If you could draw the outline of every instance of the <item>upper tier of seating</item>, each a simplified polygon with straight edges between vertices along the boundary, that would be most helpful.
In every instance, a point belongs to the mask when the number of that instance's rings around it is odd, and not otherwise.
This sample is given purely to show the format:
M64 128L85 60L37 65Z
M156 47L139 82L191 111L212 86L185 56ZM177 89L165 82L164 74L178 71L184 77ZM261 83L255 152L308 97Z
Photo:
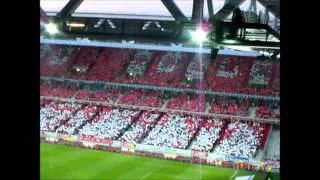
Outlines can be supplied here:
M215 60L210 59L207 54L201 56L197 54L177 52L165 52L126 49L100 48L63 46L53 45L48 48L42 48L41 52L41 66L40 71L42 76L51 76L67 78L101 81L110 81L124 83L131 83L144 84L168 87L187 88L199 88L203 89L235 93L242 93L268 96L272 96L276 95L278 90L277 86L279 79L279 67L278 63L271 61L266 61L257 60L251 57L246 57L226 56L218 55ZM262 84L266 86L256 88L256 84Z

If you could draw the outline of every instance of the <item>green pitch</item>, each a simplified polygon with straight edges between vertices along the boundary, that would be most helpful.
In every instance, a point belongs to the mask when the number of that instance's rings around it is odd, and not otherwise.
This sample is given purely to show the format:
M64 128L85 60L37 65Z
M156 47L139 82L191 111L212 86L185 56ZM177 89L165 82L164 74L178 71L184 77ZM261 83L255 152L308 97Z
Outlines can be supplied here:
M89 149L70 147L62 145L46 144L42 143L40 161L41 174L40 176L42 180L70 179L71 180L85 179L92 180L118 180L122 179L145 180L155 179L164 180L196 180L200 179L215 180L226 180L233 179L237 176L251 175L255 175L255 179L260 180L264 180L264 174L241 170L237 171L227 168L218 168L214 166L209 166L186 163L161 159L159 159L114 153Z

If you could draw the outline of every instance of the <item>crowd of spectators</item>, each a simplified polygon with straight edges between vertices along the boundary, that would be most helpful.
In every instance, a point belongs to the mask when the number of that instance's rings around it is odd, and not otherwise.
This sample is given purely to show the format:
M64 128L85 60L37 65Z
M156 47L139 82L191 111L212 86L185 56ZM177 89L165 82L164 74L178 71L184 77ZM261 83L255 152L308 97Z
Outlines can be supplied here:
M88 79L96 81L110 81L121 75L125 70L126 65L129 64L131 51L119 49L111 49L113 48L108 49L106 48L101 51L100 55L90 70L88 77Z
M73 113L79 109L82 105L81 104L61 103L53 102L49 102L49 103L42 105L44 106L40 108L40 130L52 132L55 132L56 128L63 124L65 121L72 117L72 113Z
M201 119L199 118L175 114L164 114L161 118L157 123L153 129L149 132L148 136L144 139L143 144L153 145L157 146L177 148L186 149L191 139L194 135L200 123Z
M135 76L140 76L144 74L149 64L152 59L153 55L153 53L149 51L137 51L134 56L133 60L131 60L127 69L126 73L130 76L137 77Z
M144 78L138 82L144 84L150 84L160 86L165 86L169 87L171 86L176 87L175 84L176 83L184 79L184 76L185 70L189 63L189 59L186 53L176 52L169 52L163 53L158 52L154 53L154 59L146 72Z
M280 107L279 102L260 100L256 103L252 100L245 98L239 98L214 95L212 99L208 99L212 97L202 94L187 94L183 93L169 94L157 91L139 90L132 90L128 89L120 90L116 88L104 88L96 90L91 90L90 87L79 89L79 85L74 84L62 84L46 81L40 84L40 96L64 98L95 101L112 103L116 103L150 107L162 107L168 109L196 112L206 112L218 114L223 114L239 116L249 116L254 109L255 113L255 116L259 118L280 118ZM206 110L208 105L208 112Z
M79 49L72 46L50 46L50 52L46 53L48 54L47 56L43 55L43 56L40 60L40 74L46 76L54 76L63 78L71 76L68 72L70 67L73 63L75 59L76 55L79 50Z
M235 98L219 96L214 96L213 100L214 100L209 111L210 112L212 113L223 114L235 115L248 116L248 112L250 105L250 103L248 99Z
M59 127L58 127L56 131L60 133L68 134L72 135L74 134L76 129L77 129L82 125L88 121L90 121L92 117L96 114L97 110L97 106L93 105L85 105L80 109L63 124Z
M122 141L132 142L139 143L142 139L145 134L153 127L157 120L160 115L159 113L151 113L147 111L144 111L140 116L137 121L132 124L130 128L130 129L127 130L120 139Z
M99 112L99 115L97 116L91 121L86 124L79 130L79 134L82 136L94 137L102 139L117 139L121 133L125 132L124 131L132 122L138 115L139 111L130 110L124 109L111 108L107 107L103 107Z
M78 52L71 65L69 71L73 73L70 73L70 78L77 79L87 79L88 77L87 73L95 62L98 57L99 57L100 49L100 48L81 47Z
M196 54L198 55L194 55L193 59L189 65L188 67L185 75L188 80L201 79L205 78L204 77L204 75L207 70L210 60L210 58L206 55L200 55Z
M210 152L211 150L218 155L229 156L245 157L249 158L254 157L268 135L266 132L267 126L264 124L256 122L249 122L231 121L230 123L217 119L206 119L185 115L165 113L163 114L145 111L143 112L133 110L105 107L100 107L93 105L85 105L74 103L48 102L42 102L40 109L40 131L55 132L69 134L78 134L85 137L93 137L101 139L111 139L157 146L184 149L189 148L197 151ZM267 148L267 158L273 160L278 160L279 156L278 145L278 131L274 131L270 136Z
M262 61L255 61L252 66L251 68L250 75L250 84L257 84L268 85L272 77L271 77L273 69L273 62L268 60L264 60Z
M67 88L67 87L61 84L56 84L46 83L42 83L44 84L40 84L40 95L43 96L57 97L64 98L71 98L74 94L75 93L71 88Z
M256 117L263 118L279 118L280 116L280 107L279 103L278 105L263 104L265 105L262 105L257 108L256 107L255 113Z
M205 95L195 94L190 96L183 94L177 94L176 96L168 100L167 105L166 103L166 108L170 109L179 110L189 111L204 112L206 108L206 102Z
M134 105L143 94L143 92L139 90L128 90L123 93L119 99L119 103L125 104Z
M114 88L110 88L112 89L107 89L95 91L91 91L90 94L91 94L89 98L89 100L94 101L100 101L113 103L117 101L119 97L119 90Z
M253 94L267 96L275 96L277 93L279 79L275 69L279 67L274 65L277 62L266 60L256 60L250 57L230 56L226 56L218 55L214 61L210 59L207 55L196 55L191 53L171 52L166 53L154 51L139 50L104 48L75 47L71 46L55 46L50 47L52 53L44 53L45 51L41 49L41 75L50 76L55 76L63 78L71 78L102 81L111 81L123 83L130 83L145 84L168 87L187 88L199 88L191 81L202 79L201 85L204 89L234 93L240 93ZM266 84L269 86L260 87L250 86L250 84ZM76 73L69 73L72 68L76 70Z
M154 92L144 92L144 93L138 100L135 104L135 105L151 107L161 107L164 103L164 99L163 101L164 95L164 93L156 91L152 91Z
M255 156L258 148L259 148L262 139L264 135L264 124L263 124L256 122L244 122L236 121L228 124L226 129L223 133L221 141L216 147L213 152L220 155L227 156L245 157L250 158Z
M209 68L207 75L207 80L209 87L210 88L217 91L230 92L238 92L242 90L243 92L244 88L246 88L248 84L250 67L254 59L248 57L222 56L217 56L214 63L213 62Z
M201 123L201 128L198 133L192 144L192 149L195 150L199 151L208 152L212 149L214 145L220 136L220 134L224 125L224 122L220 120L216 119L207 119L209 120L204 120L202 124Z

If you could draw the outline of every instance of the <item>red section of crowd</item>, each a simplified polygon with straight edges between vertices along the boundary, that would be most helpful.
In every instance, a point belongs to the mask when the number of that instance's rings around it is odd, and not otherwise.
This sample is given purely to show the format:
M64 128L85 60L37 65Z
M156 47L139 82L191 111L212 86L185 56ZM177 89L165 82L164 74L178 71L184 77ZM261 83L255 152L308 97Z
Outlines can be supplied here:
M41 75L47 76L64 77L102 81L113 81L123 83L131 83L146 84L167 87L190 88L201 88L211 90L227 92L232 92L270 96L276 95L275 90L279 90L279 63L275 63L270 61L259 63L255 59L250 57L222 56L217 56L213 63L212 61L205 73L205 78L201 81L201 85L198 83L194 84L186 83L187 77L185 76L189 64L195 56L187 53L147 51L115 49L109 48L101 49L97 48L58 46L49 46L50 50L46 51L42 47L41 54ZM269 84L263 88L253 88L248 83L250 79L267 80ZM196 74L187 76L195 76ZM191 67L191 73L193 72Z

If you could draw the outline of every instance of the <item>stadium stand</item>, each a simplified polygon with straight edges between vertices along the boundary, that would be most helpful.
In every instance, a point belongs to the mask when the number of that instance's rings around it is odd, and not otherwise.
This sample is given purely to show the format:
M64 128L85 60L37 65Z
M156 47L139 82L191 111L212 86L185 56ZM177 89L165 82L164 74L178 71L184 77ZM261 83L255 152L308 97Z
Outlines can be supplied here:
M88 78L89 80L102 81L111 81L118 77L119 76L124 73L126 65L128 64L130 60L129 58L132 53L131 51L125 50L108 48L104 48L101 52L100 55L92 67L89 73Z
M100 107L93 105L85 105L69 103L47 102L43 102L40 112L40 130L50 132L56 132L66 134L78 134L82 137L89 137L103 139L111 139L157 146L185 149L189 148L197 151L208 152L212 151L219 155L246 157L250 158L255 156L259 148L263 150L268 136L270 126L256 122L246 122L234 121L229 123L222 120L209 118L207 119L176 114L164 113L154 113L147 111L140 111L107 107ZM266 157L273 160L277 158L279 154L275 148L280 146L276 143L279 142L272 137L278 137L278 131L274 130L271 134L267 148L268 153ZM273 147L269 144L275 142Z
M273 128L269 137L268 142L266 148L266 154L265 158L269 160L278 161L280 161L280 130L277 128Z
M192 144L192 149L199 151L209 152L213 147L216 142L220 136L220 134L224 125L224 122L220 120L216 119L209 119L207 120L203 120L205 121L201 124L201 128L197 134L198 134Z
M255 156L258 149L261 143L261 141L263 137L264 125L258 122L248 123L237 121L228 124L227 129L223 132L221 141L220 141L216 147L213 152L217 154L231 156L245 157L250 158Z
M107 107L103 107L99 113L99 115L94 118L94 119L83 126L83 128L79 130L79 134L82 136L95 137L103 139L117 139L121 133L123 133L125 129L129 126L138 115L140 111L127 110L119 109L115 109Z
M251 1L236 1L220 0L219 2L198 0L188 1L161 1L147 2L111 1L83 1L79 0L52 2L41 0L40 5L40 133L42 167L41 179L99 179L109 177L117 179L274 179L273 175L280 171L280 30L278 0ZM154 159L130 156L134 155L180 161L189 163L164 162ZM207 164L199 169L188 163ZM81 147L89 149L72 149L62 145ZM76 167L76 171L71 171L73 163ZM89 150L110 151L109 153L95 151ZM173 163L180 167L172 168ZM132 163L138 158L139 163Z
M132 142L139 143L149 130L153 127L157 120L160 115L161 114L155 113L151 113L146 111L142 113L142 114L138 119L138 120L131 125L130 129L126 131L120 139L122 141L127 141Z
M255 113L257 117L266 118L279 118L280 116L280 106L279 102L271 102L267 103L262 101L260 106L256 109Z
M60 103L55 102L51 102L49 103L45 103L41 109L40 110L40 130L51 132L55 132L56 128L57 128L70 118L72 114L78 110L82 105L80 104Z
M165 114L157 123L156 125L151 131L148 136L144 139L143 144L153 145L158 146L171 147L183 149L187 148L188 144L189 144L191 139L194 135L199 125L201 120L198 118L193 118L189 116L185 116L176 114Z
M45 53L44 47L40 54L41 58L41 76L50 76L88 80L143 84L167 87L186 88L201 88L209 90L221 91L225 92L253 94L265 96L274 96L279 94L279 63L275 61L255 59L251 57L226 56L218 55L214 61L206 56L201 58L196 55L188 53L168 52L166 53L155 51L132 50L126 49L75 47L70 46L52 45L52 53ZM200 83L194 80L202 80Z
M68 134L72 135L77 132L74 131L76 130L86 123L86 122L91 120L92 117L96 114L97 110L97 106L91 105L87 106L85 106L78 110L72 117L59 127L58 127L56 131L60 133Z
M227 114L236 115L247 116L250 105L250 103L248 99L244 99L227 97L218 96L214 96L212 105L211 106L211 110L210 108L209 112L221 114Z

